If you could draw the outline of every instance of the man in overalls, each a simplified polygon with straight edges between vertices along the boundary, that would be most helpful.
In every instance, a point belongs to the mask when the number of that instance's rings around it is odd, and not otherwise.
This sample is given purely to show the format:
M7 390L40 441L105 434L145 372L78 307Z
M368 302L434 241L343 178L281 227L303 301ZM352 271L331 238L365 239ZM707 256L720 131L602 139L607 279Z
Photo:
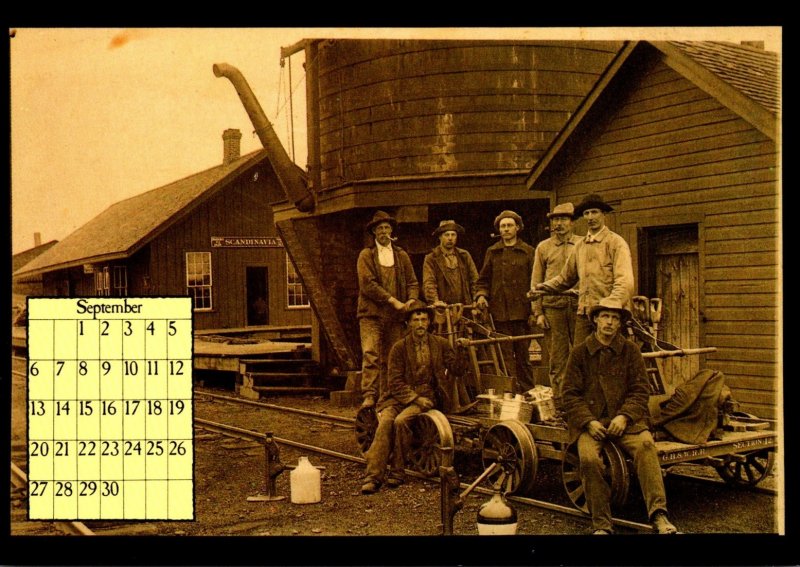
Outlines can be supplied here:
M371 243L360 252L357 262L357 270L359 289L357 316L359 322L362 352L362 376L361 381L362 407L372 407L386 385L386 368L389 350L394 343L401 339L404 333L404 315L409 305L419 297L419 285L408 254L393 242L392 232L397 228L397 221L384 211L377 211L365 228L374 238Z

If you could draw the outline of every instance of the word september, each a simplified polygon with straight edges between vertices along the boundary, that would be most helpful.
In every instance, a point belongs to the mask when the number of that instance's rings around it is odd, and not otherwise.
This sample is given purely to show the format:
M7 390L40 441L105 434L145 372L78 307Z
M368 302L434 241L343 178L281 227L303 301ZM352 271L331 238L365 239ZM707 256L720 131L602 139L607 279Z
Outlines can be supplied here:
M132 313L137 314L141 313L142 304L129 304L126 298L122 304L116 304L96 303L90 304L84 299L77 300L77 314L83 314L90 313L95 320L98 313L107 314L121 313L126 314Z

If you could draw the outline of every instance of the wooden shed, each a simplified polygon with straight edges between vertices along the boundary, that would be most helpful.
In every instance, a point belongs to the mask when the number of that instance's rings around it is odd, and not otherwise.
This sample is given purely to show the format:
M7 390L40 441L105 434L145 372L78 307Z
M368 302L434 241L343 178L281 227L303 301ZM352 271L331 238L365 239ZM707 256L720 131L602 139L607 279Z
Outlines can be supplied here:
M554 202L578 202L588 193L600 193L615 209L608 224L631 244L638 294L663 298L665 310L659 337L685 347L712 346L719 349L702 360L693 357L669 363L664 370L671 388L691 376L700 364L722 371L742 409L767 417L779 414L782 372L781 359L780 161L779 146L780 104L778 55L753 46L718 42L634 42L626 44L539 162L533 167L527 183L530 190L552 192Z
M239 156L239 130L225 130L224 159L222 164L115 204L14 273L15 280L41 275L46 296L165 296L188 295L194 298L194 330L227 330L250 327L304 327L300 334L309 335L312 316L307 296L275 229L270 203L284 197L265 150Z

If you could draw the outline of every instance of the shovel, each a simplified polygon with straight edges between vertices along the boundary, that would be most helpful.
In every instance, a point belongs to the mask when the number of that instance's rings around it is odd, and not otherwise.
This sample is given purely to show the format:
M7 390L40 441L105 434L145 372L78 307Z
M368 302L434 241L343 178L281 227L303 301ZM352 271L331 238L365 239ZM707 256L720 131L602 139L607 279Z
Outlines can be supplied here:
M650 319L652 323L653 331L653 336L657 338L658 331L658 327L661 320L662 312L662 300L659 298L652 298L649 302L649 309Z

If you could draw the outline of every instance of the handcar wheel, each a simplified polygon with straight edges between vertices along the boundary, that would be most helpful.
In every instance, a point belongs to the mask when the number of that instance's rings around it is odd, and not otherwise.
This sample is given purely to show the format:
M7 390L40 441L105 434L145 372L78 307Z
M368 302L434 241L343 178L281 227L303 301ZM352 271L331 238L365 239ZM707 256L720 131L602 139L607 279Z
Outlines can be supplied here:
M600 452L605 466L604 477L609 484L611 491L611 506L621 507L626 502L630 487L630 476L629 469L622 450L613 442L606 442ZM570 444L564 453L562 464L562 478L565 489L573 505L584 512L588 513L588 507L580 475L580 466L577 448L577 442Z
M482 463L485 469L495 462L499 462L502 468L487 477L490 483L494 484L500 481L506 486L506 480L510 475L509 493L525 494L532 490L535 484L538 465L538 456L534 443L533 435L527 427L518 420L505 420L490 427L483 439L483 444L481 452Z
M409 458L413 469L428 477L438 476L440 466L451 466L454 446L454 439L452 429L445 415L436 409L432 409L418 415L411 423L412 437ZM442 448L451 449L447 452L448 456L446 463L442 458Z
M721 466L716 468L717 472L725 482L733 486L754 486L770 474L774 464L774 450L763 450L746 454L744 462L731 460Z
M360 408L355 419L355 433L356 441L363 455L370 447L376 432L378 423L378 418L374 407L368 407L364 408Z

